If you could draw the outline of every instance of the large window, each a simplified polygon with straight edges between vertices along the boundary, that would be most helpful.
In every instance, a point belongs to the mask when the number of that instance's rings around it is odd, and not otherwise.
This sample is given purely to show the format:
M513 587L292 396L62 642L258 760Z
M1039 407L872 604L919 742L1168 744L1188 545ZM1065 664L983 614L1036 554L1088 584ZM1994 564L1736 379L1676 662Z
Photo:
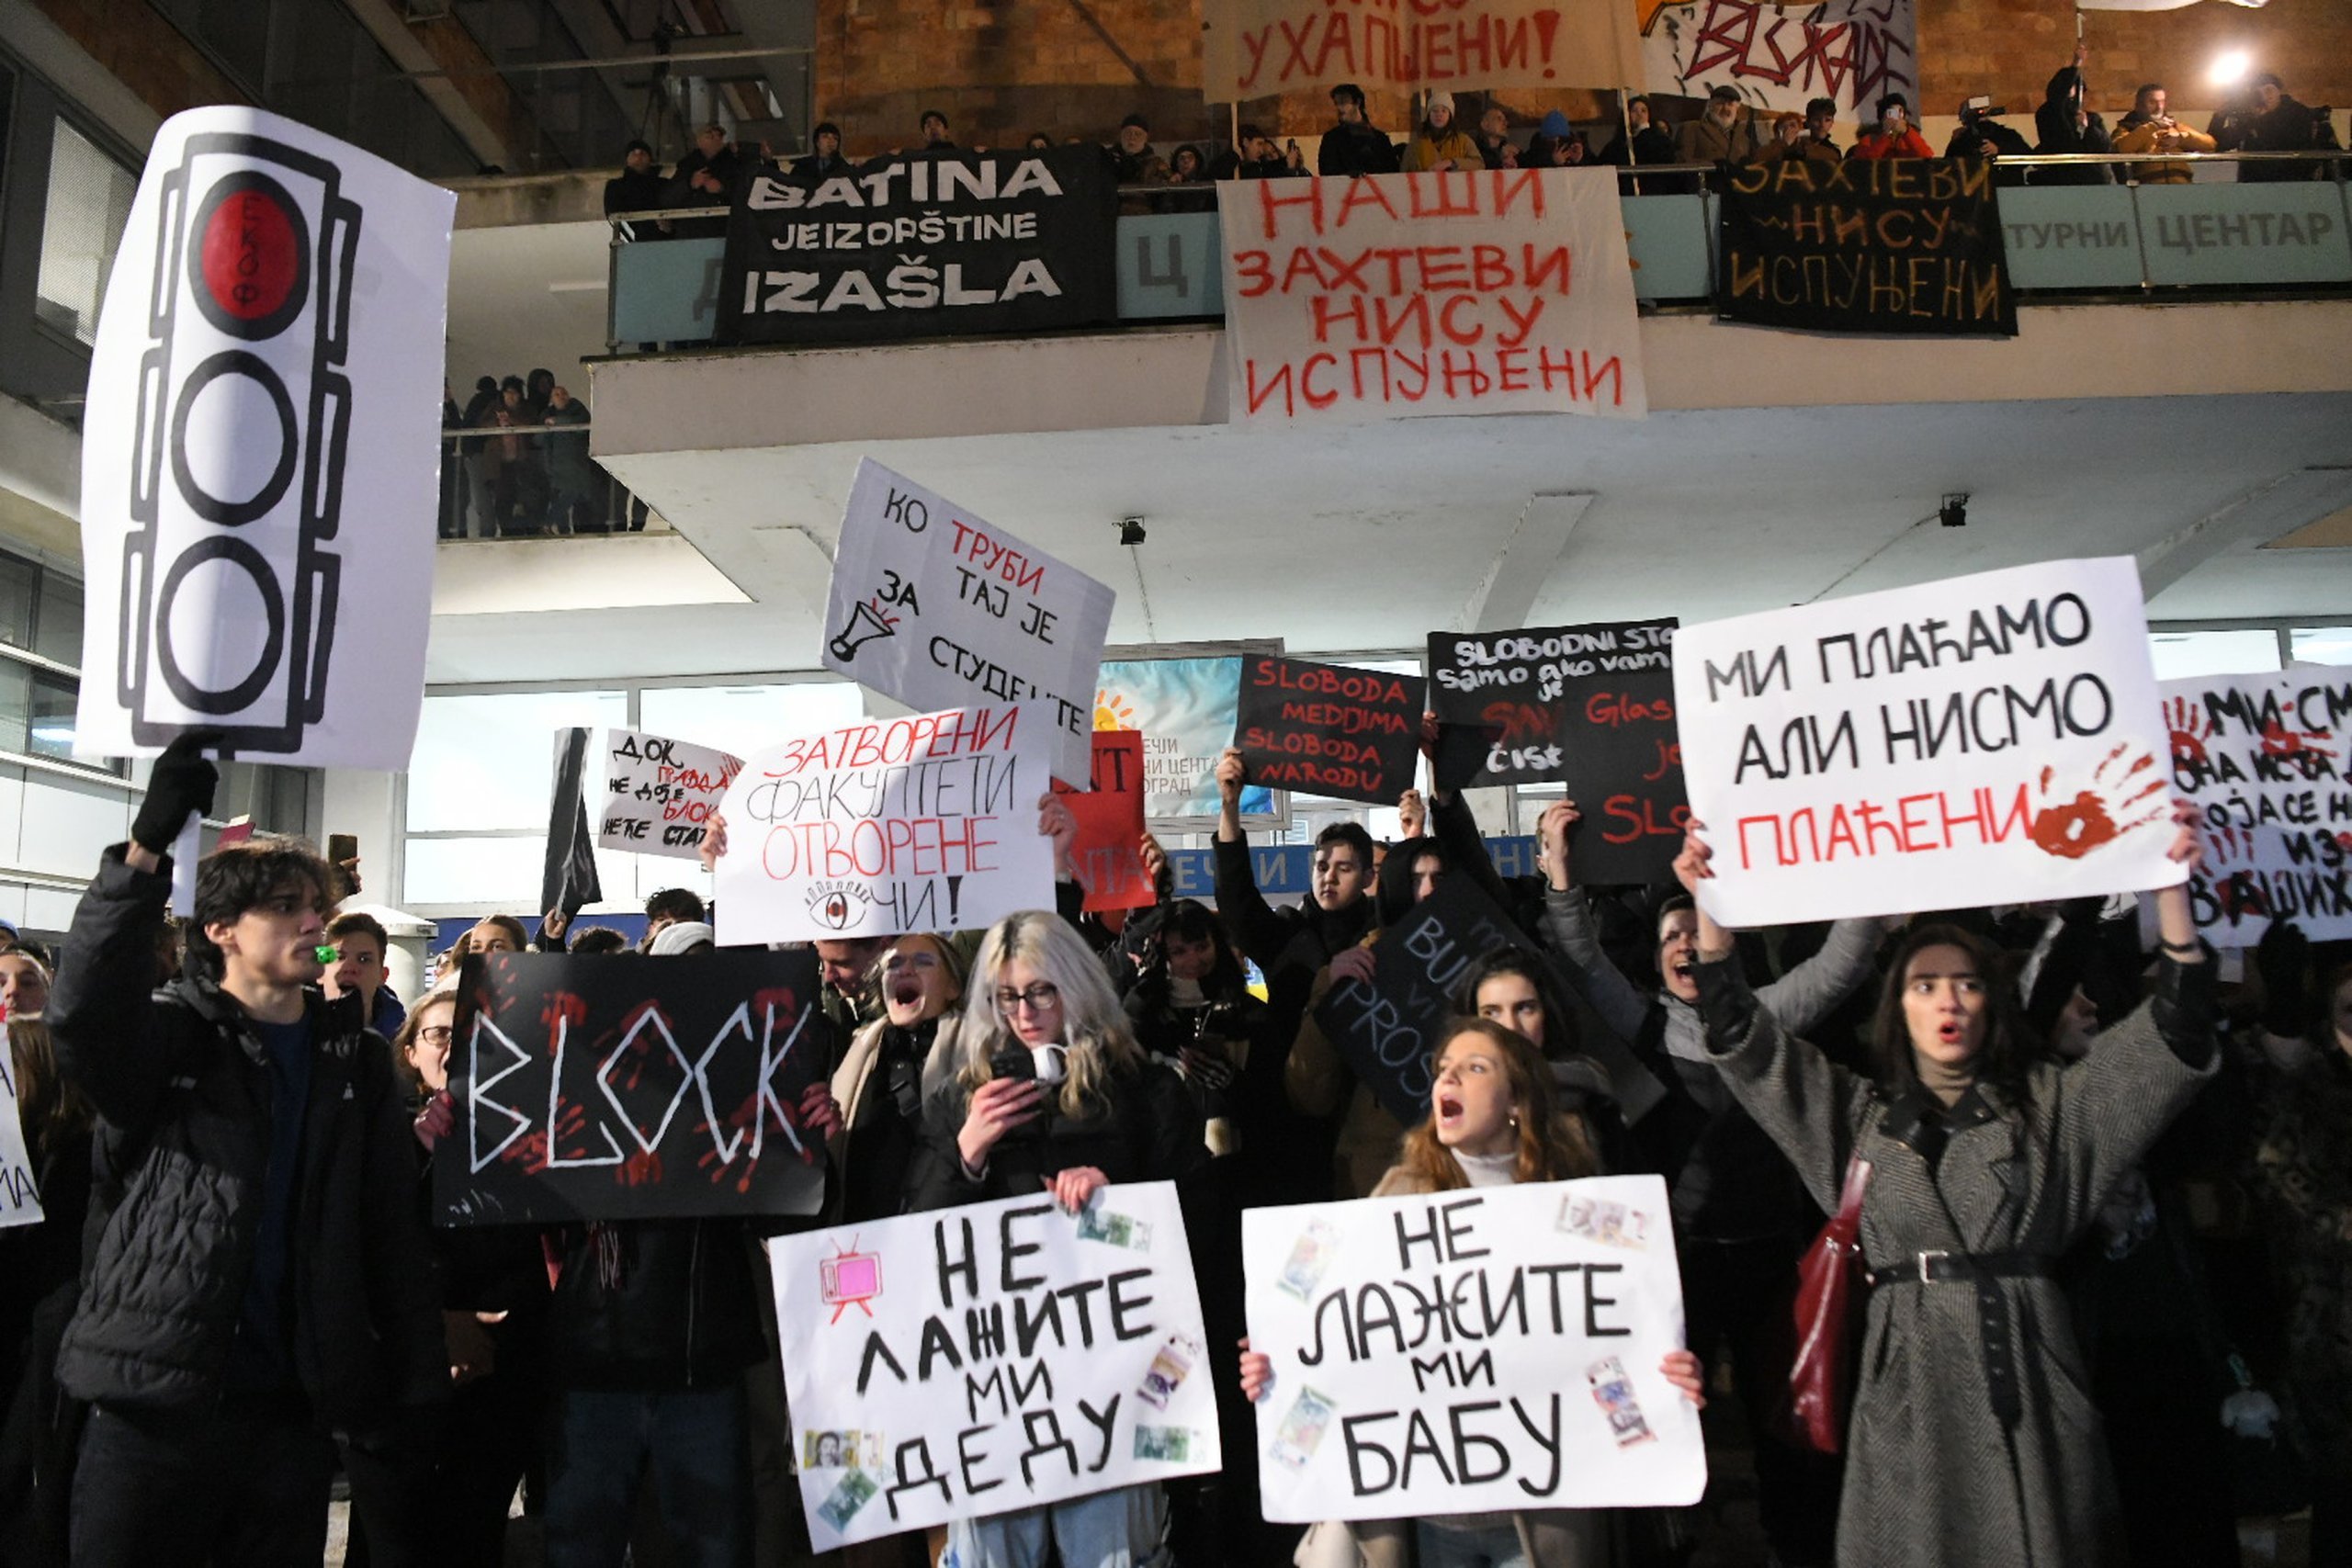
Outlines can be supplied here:
M2352 665L2352 626L2312 628L2297 627L2290 632L2292 661Z
M408 778L401 901L421 910L493 907L528 916L540 888L556 732L571 726L628 727L742 754L786 736L849 722L863 714L863 694L855 685L830 680L528 693L429 694L425 699ZM596 858L606 906L632 906L661 887L681 885L707 894L710 881L692 861L600 850Z
M136 173L113 159L61 117L53 124L36 292L35 312L43 322L85 345L94 344L99 310L118 244L126 225L136 184Z

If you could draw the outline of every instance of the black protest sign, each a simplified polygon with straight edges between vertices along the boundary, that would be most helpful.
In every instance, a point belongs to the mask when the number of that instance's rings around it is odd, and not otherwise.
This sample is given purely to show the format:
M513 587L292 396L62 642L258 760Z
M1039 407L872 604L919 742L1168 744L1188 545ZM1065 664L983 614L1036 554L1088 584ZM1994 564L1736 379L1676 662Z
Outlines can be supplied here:
M448 1066L457 1124L436 1146L433 1168L437 1224L470 1224L815 1213L823 1190L822 1139L801 1125L800 1095L826 1074L830 1052L813 954L808 952L729 951L662 958L497 953L466 960Z
M1414 783L1427 682L1420 677L1270 657L1243 660L1234 742L1241 752L1251 784L1392 806Z
M1584 814L1572 849L1578 879L1592 884L1650 882L1662 876L1677 851L1688 816L1675 716L1671 648L1676 621L1668 619L1490 633L1432 633L1428 640L1431 705L1442 723L1435 783L1443 789L1538 782L1561 782Z
M729 215L715 338L721 344L845 342L970 333L1020 333L1105 321L1115 315L1115 187L1107 160L1091 145L1043 151L879 159L856 170L822 177L763 167Z
M1426 1116L1431 1084L1429 1065L1455 1010L1451 998L1467 966L1501 946L1532 953L1532 945L1503 911L1466 875L1453 874L1379 936L1373 948L1375 973L1370 982L1337 980L1317 1010L1316 1020L1355 1075L1383 1108L1409 1128Z
M1962 160L1855 160L1841 164L1791 160L1730 167L1721 199L1717 311L1723 320L1826 332L2016 336L2016 310L1987 162Z

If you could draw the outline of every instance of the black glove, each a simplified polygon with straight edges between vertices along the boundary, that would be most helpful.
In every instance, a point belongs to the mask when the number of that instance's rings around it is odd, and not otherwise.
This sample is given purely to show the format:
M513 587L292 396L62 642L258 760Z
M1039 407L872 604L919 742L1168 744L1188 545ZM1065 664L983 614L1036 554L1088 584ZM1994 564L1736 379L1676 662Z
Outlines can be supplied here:
M191 812L209 812L212 807L219 775L212 761L201 754L204 748L219 744L218 732L189 733L174 739L154 762L146 794L131 827L131 841L159 856L167 853L184 828Z
M2263 1027L2272 1034L2287 1038L2301 1038L2306 1033L2307 1022L2305 992L2310 947L2309 939L2293 921L2273 919L2257 945L2254 958L2264 987Z

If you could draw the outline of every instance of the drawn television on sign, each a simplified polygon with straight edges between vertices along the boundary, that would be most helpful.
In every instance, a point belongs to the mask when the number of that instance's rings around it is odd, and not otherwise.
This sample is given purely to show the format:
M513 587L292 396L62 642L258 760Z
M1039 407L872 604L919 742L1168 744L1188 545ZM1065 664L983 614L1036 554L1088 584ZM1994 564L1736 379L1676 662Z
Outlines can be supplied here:
M819 1267L821 1303L834 1308L831 1321L835 1322L853 1305L871 1318L874 1314L870 1303L882 1293L880 1257L858 1252L852 1250L838 1253L833 1257L820 1259Z
M162 187L158 252L141 376L131 482L132 531L125 545L120 692L138 744L159 746L191 729L219 731L223 750L292 752L323 715L341 558L326 546L336 537L352 394L344 368L350 351L350 305L362 209L341 196L334 164L265 137L226 133L193 136Z

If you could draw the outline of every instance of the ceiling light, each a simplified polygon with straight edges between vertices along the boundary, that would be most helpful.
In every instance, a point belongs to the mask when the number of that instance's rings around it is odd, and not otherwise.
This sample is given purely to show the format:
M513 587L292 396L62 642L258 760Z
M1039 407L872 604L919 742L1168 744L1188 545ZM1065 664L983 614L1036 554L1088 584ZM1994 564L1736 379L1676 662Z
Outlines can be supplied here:
M2243 80L2250 70L2250 55L2245 50L2229 50L2215 57L2209 70L2208 78L2210 85L2223 87L2233 86Z

